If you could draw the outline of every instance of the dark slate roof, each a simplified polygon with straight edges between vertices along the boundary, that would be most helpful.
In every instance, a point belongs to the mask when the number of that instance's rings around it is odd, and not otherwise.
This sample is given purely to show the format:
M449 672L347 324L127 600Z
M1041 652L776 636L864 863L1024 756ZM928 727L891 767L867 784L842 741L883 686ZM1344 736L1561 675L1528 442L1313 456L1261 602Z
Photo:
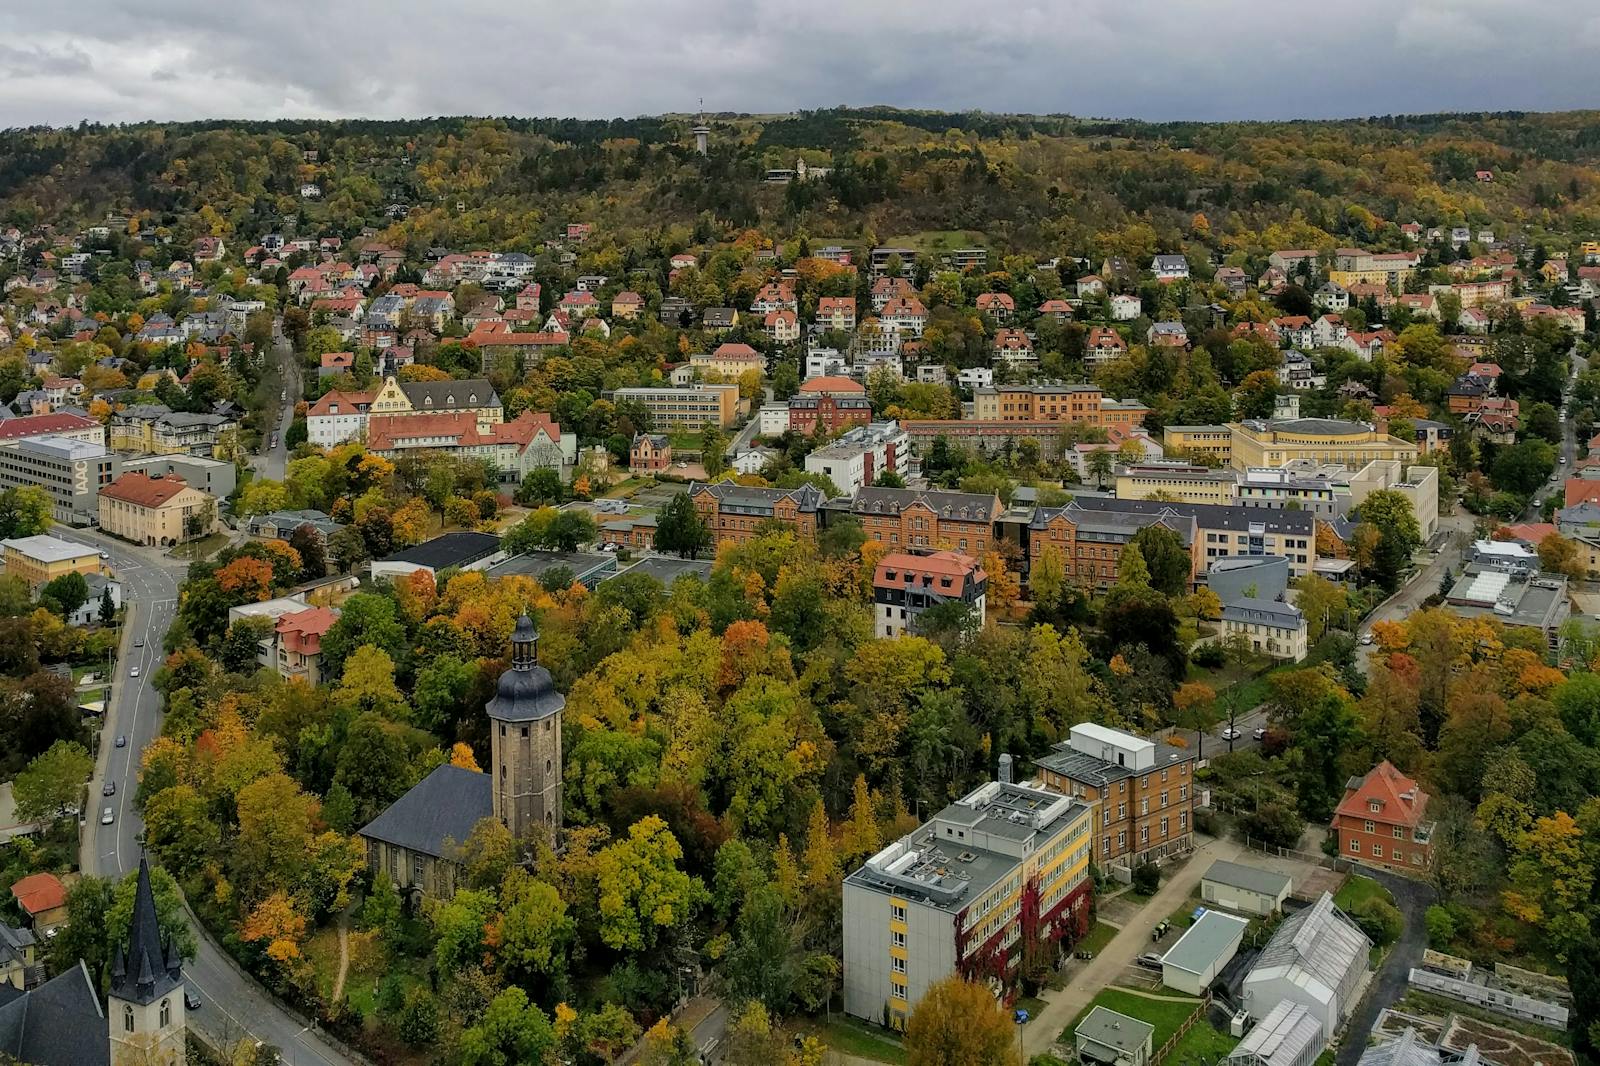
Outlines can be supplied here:
M147 859L141 856L128 944L125 951L120 944L113 958L111 974L111 994L123 1000L148 1005L181 985L180 961L170 937L163 938L156 910Z
M523 723L545 719L560 712L564 708L565 698L556 690L550 673L537 663L537 631L528 615L524 614L518 621L512 637L512 666L501 674L496 693L485 709L490 718L502 722Z
M462 845L478 821L492 815L491 778L486 774L443 763L359 832L361 836L439 858L445 857L446 841Z
M110 1060L108 1026L86 967L80 960L79 965L0 1006L0 1053L33 1066L107 1066Z
M813 512L825 502L824 494L809 482L793 490L745 486L729 481L713 483L692 483L688 492L692 496L707 492L717 498L721 509L734 513L770 516L779 501L791 497L797 504L801 513Z
M1148 772L1196 759L1195 752L1157 740L1155 761L1149 770L1137 770L1074 749L1069 741L1056 742L1049 753L1033 760L1035 765L1072 779L1102 785L1109 782L1141 775Z
M400 383L400 388L415 409L439 411L471 407L501 407L501 401L491 383L485 378L441 381Z
M1129 500L1084 496L1074 496L1073 504L1087 510L1159 514L1165 512L1184 517L1193 517L1201 528L1245 532L1253 525L1263 525L1266 532L1310 537L1314 535L1316 517L1313 512L1228 505Z
M973 521L990 521L1002 511L997 497L991 494L873 487L863 487L852 497L850 511L859 514L878 514L897 515L904 509L918 503L926 505L942 518Z
M1086 508L1078 505L1088 497L1078 497L1066 505L1056 508L1035 507L1029 528L1043 529L1058 516L1065 518L1077 531L1080 540L1107 543L1127 543L1144 527L1160 525L1172 530L1186 547L1192 544L1197 534L1197 524L1192 516L1170 512L1160 509L1150 510L1109 506L1105 508ZM1096 502L1112 505L1133 502L1115 499L1100 499Z
M462 531L444 534L386 557L382 562L405 562L438 570L451 566L464 566L482 559L500 550L500 538L484 533Z

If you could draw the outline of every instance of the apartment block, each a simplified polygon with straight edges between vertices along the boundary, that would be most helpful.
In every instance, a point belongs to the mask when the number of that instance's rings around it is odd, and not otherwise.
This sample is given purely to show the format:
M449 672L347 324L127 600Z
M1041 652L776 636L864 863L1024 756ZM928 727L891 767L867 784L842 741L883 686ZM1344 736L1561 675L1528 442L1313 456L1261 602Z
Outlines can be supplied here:
M1202 455L1211 456L1226 464L1231 460L1233 433L1228 425L1176 425L1163 428L1163 448L1169 455L1192 457Z
M1001 755L1000 781L987 783L940 811L916 830L877 853L845 878L843 889L843 988L846 1013L900 1029L930 986L951 974L1011 979L1030 949L1055 953L1067 949L1087 930L1092 891L1089 870L1093 809L1085 802L1038 788L1010 783L1010 756Z
M37 487L45 489L52 499L54 521L64 524L81 526L90 524L98 514L98 491L121 473L121 460L103 445L63 436L40 436L23 438L0 445L0 488Z
M1191 570L1187 584L1192 587L1200 565L1198 528L1193 518L1170 509L1169 505L1097 498L1095 508L1082 506L1091 499L1083 496L1060 508L1035 507L1026 527L1026 558L1029 570L1048 549L1060 554L1068 582L1091 591L1104 591L1115 582L1122 552L1143 527L1160 524L1172 530L1191 554Z
M1106 428L1117 426L1125 428L1141 425L1148 409L1137 401L1107 399L1099 387L1086 384L1041 383L1029 385L996 385L974 389L973 418L979 421L1022 422L1060 422L1079 423Z
M23 578L35 592L42 586L57 578L74 572L87 576L105 574L98 549L47 535L35 535L1 541L5 575Z
M1179 748L1118 729L1085 723L1071 727L1068 740L1055 744L1052 752L1034 761L1042 785L1094 806L1094 860L1101 869L1117 869L1126 875L1140 864L1189 851L1193 845L1192 830L1197 756L1192 750Z
M616 390L614 397L618 404L632 402L640 404L652 417L654 428L659 430L677 428L697 430L709 423L724 429L731 425L738 412L739 388L737 384L702 384L681 387L629 387Z
M1117 468L1115 472L1115 494L1118 499L1157 499L1196 503L1229 504L1233 500L1234 480L1232 473L1177 460L1137 463Z
M903 552L888 553L879 560L874 572L874 635L887 639L917 631L918 619L923 612L950 603L965 603L975 626L982 627L985 617L987 576L975 558L956 552L940 551L925 555L914 555Z

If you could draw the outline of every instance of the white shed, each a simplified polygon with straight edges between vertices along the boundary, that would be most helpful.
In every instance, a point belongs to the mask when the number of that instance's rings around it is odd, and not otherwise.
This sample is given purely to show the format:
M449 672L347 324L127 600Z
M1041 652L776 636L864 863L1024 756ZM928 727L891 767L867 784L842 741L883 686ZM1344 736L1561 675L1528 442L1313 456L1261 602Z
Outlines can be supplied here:
M1169 987L1193 995L1201 995L1237 952L1248 925L1247 920L1216 910L1206 910L1162 958L1163 983Z
M1303 1004L1320 1021L1325 1037L1330 1040L1354 1005L1353 994L1368 963L1372 943L1353 921L1334 906L1331 895L1325 892L1315 904L1289 916L1279 925L1242 984L1242 1002L1252 1018L1263 1021L1281 1001Z
M1238 913L1260 916L1268 915L1280 910L1292 887L1292 881L1288 876L1252 866L1217 859L1207 871L1201 882L1201 896L1206 903Z

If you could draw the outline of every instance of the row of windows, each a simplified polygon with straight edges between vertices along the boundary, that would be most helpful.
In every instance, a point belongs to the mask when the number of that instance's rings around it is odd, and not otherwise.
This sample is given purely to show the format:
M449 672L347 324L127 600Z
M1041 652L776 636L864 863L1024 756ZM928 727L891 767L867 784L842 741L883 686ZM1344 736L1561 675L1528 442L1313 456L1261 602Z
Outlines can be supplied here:
M1371 857L1379 859L1385 858L1385 850L1383 845L1374 843L1371 847ZM1391 849L1390 858L1396 862L1405 862L1405 856L1401 849L1397 847ZM1421 866L1423 862L1423 854L1418 851L1412 851L1410 857L1412 866ZM1349 851L1353 854L1358 854L1362 852L1361 842L1355 838L1349 841Z

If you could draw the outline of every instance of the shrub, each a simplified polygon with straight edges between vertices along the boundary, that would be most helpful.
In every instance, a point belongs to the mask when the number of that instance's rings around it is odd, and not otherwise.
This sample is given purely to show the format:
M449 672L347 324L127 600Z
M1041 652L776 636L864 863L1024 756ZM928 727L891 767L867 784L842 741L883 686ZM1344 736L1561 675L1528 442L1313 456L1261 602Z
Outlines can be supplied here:
M1210 669L1217 669L1223 667L1225 660L1225 655L1222 648L1215 644L1209 643L1195 649L1189 657L1195 665Z
M1160 869L1155 863L1147 861L1142 863L1133 870L1132 883L1136 891L1145 895L1150 895L1156 892L1160 883Z
M1364 901L1352 909L1351 917L1378 946L1386 946L1394 942L1402 932L1404 921L1400 912L1395 906L1380 899L1373 898Z
M1440 905L1432 905L1427 908L1425 922L1430 947L1443 950L1454 941L1456 934L1456 923L1449 910Z
M1218 836L1221 828L1221 822L1215 811L1208 808L1196 809L1194 816L1194 830L1213 837Z
M1305 827L1305 822L1293 808L1281 802L1268 802L1262 804L1254 811L1244 815L1238 820L1238 828L1244 835L1278 847L1293 848L1297 845Z

